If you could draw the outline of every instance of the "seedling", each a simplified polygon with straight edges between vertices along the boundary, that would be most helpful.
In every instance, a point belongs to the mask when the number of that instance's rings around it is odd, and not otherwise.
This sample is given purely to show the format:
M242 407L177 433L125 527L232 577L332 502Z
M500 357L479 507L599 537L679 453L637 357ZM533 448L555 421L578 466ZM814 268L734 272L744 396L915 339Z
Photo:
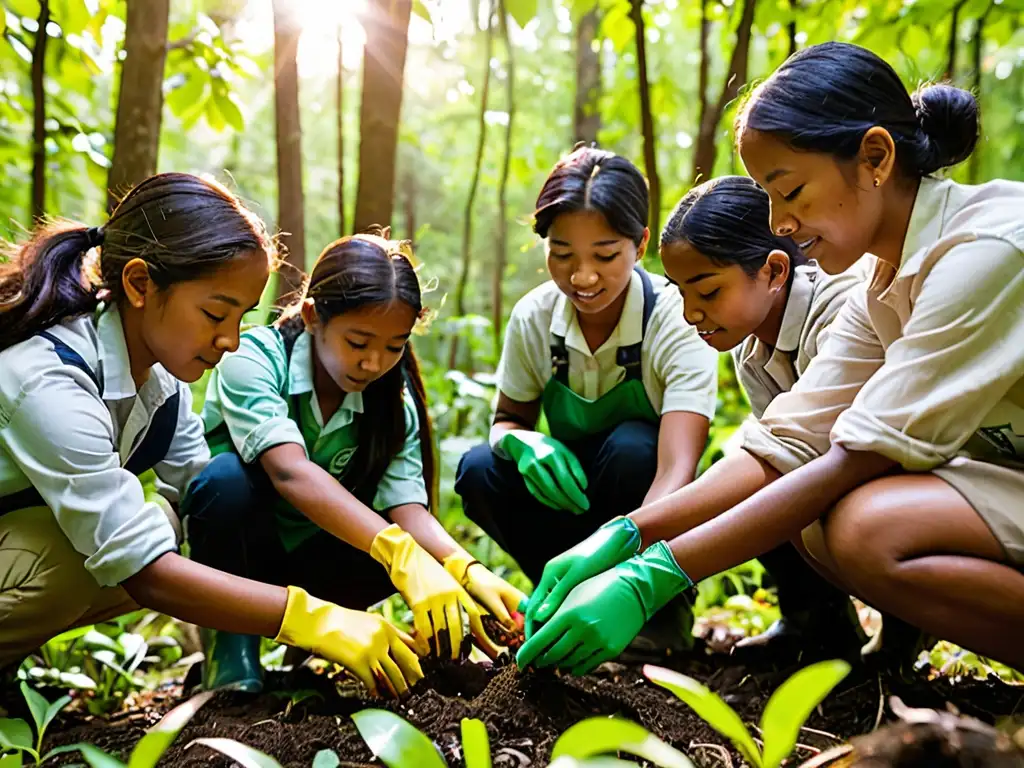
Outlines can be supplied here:
M819 662L799 671L782 684L770 698L762 715L760 727L764 742L764 751L759 748L738 714L716 694L694 679L660 667L645 665L644 674L651 681L671 691L689 706L712 727L731 741L749 764L755 768L778 768L795 748L799 731L810 714L832 690L850 671L849 663L839 660Z
M71 701L71 696L64 696L52 703L48 702L45 697L22 682L21 690L30 710L36 731L36 737L33 741L32 730L24 719L0 718L0 751L14 753L3 758L3 768L22 765L22 757L26 754L32 757L36 765L40 765L49 755L42 755L42 744L47 727L58 713Z

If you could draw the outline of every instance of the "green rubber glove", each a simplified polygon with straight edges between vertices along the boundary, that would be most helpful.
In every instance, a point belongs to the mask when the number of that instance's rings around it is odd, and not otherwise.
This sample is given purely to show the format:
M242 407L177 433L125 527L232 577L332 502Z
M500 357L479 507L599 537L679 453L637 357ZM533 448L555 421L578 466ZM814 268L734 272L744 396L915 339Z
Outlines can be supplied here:
M589 509L589 501L584 492L587 487L587 478L577 458L567 447L557 440L539 432L522 430L510 430L501 437L498 443L499 448L515 461L531 495L549 507L581 514Z
M645 551L584 582L571 591L555 615L522 646L517 655L517 663L521 669L532 663L539 667L555 666L569 669L573 675L584 675L600 664L619 655L636 636L653 614L681 592L691 587L693 583L676 562L666 542L658 542Z
M554 614L571 590L583 582L636 554L641 544L641 534L635 523L629 518L620 516L606 523L588 538L552 559L546 564L541 578L529 601L526 613L526 638L530 638L536 629Z

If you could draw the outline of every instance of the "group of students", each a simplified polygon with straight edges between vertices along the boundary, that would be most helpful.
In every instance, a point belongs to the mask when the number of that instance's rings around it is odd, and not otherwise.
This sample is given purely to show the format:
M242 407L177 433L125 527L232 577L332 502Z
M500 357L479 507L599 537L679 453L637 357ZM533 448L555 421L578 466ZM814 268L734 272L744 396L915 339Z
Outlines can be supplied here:
M516 559L537 586L529 600L460 547L433 517L434 458L422 380L408 339L425 313L411 253L384 230L342 238L321 252L301 299L270 326L239 332L244 314L257 304L273 268L274 246L262 223L222 187L186 174L155 175L132 190L100 229L61 223L42 228L0 268L0 664L13 664L56 633L146 606L204 627L203 687L260 691L259 637L270 637L343 664L374 693L402 694L421 677L420 655L460 652L466 621L474 643L491 656L501 651L481 621L487 613L510 630L525 605L527 638L517 662L586 672L636 643L672 635L695 581L759 557L778 585L783 619L752 643L856 656L864 639L849 598L856 596L883 612L882 647L904 661L930 636L948 639L1020 669L1024 661L1024 184L1002 181L967 187L932 174L969 156L979 133L977 105L969 93L940 84L909 94L889 64L862 48L831 42L797 52L752 93L736 120L737 146L750 177L716 178L692 189L675 208L659 239L665 278L639 268L650 239L646 180L633 164L611 153L583 146L559 161L542 187L534 216L552 279L517 302L505 331L491 439L462 457L455 484L467 514ZM735 449L697 478L717 397L718 352L729 351L753 412ZM408 635L365 608L397 590L413 610L414 632ZM201 417L194 414L188 384L211 372Z

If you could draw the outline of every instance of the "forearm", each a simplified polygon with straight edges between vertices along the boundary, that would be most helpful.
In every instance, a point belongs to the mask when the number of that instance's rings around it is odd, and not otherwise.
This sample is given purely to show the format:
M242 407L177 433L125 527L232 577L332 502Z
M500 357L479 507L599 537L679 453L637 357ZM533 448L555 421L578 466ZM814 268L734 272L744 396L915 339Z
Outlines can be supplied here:
M368 553L376 535L388 525L382 517L362 503L332 476L316 464L307 460L285 469L280 469L269 473L275 488L283 498L319 527L360 550Z
M187 559L174 553L166 553L121 585L134 600L142 606L203 627L240 633L275 637L280 629L287 601L287 589L232 575Z
M662 415L659 430L657 449L657 473L644 499L643 506L653 503L685 486L694 480L699 462L708 436L709 420L701 414L683 411L673 411Z
M853 453L833 445L827 453L772 483L761 491L669 542L676 561L695 582L756 557L793 538L832 508L841 498L857 487L889 471L896 463L877 454L862 452Z
M698 526L730 509L778 478L780 474L769 465L746 451L740 451L717 462L698 479L660 499L628 515L638 527L642 537L642 549L660 540L669 540Z
M460 547L438 521L429 512L426 508L419 504L408 504L391 509L389 513L391 520L412 536L415 541L433 557L440 562Z

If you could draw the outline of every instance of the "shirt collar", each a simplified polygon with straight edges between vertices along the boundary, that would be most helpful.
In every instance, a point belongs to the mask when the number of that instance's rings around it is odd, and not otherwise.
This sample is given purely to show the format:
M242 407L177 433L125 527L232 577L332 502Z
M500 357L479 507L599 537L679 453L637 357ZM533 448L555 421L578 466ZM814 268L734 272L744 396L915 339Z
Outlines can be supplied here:
M642 324L644 296L642 278L633 270L626 290L627 294L619 320L609 337L597 351L599 353L609 347L617 348L642 342L643 337ZM567 346L589 356L596 354L591 352L579 324L577 311L568 296L560 292L553 309L550 331L553 335L565 337Z
M921 248L936 242L941 238L948 202L955 183L950 180L943 180L925 177L921 179L908 226L901 257L901 269Z
M115 305L101 305L95 318L98 350L98 360L103 383L103 400L114 401L134 397L140 394L131 375L131 367L123 325L120 313ZM150 374L143 386L143 391L156 390L156 400L161 403L178 391L178 380L169 374L159 363L151 368Z
M289 395L313 394L313 346L311 333L303 331L295 341L289 365L288 378L288 389ZM348 392L341 404L325 426L318 400L315 396L311 396L311 407L318 424L322 427L322 432L333 431L348 425L353 421L356 413L363 413L364 407L363 392Z
M816 268L808 266L796 267L785 308L775 349L788 353L798 350L802 330L810 311L813 296L815 279L817 274Z

